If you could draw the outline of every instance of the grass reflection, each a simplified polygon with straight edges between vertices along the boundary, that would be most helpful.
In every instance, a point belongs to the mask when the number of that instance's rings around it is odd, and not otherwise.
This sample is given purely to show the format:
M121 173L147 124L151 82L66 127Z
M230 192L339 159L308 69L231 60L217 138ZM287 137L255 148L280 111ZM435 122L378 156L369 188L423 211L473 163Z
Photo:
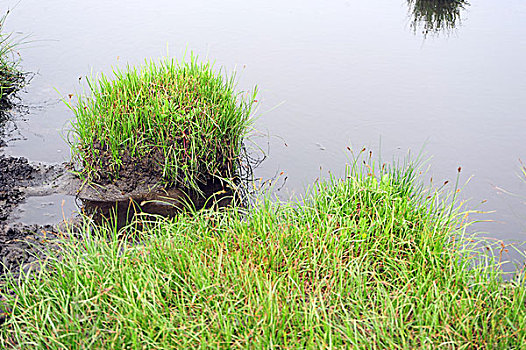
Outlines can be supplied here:
M409 11L411 19L411 27L415 33L421 30L424 36L432 35L437 36L441 33L450 34L461 22L461 15L463 10L470 5L468 1L464 0L408 0Z

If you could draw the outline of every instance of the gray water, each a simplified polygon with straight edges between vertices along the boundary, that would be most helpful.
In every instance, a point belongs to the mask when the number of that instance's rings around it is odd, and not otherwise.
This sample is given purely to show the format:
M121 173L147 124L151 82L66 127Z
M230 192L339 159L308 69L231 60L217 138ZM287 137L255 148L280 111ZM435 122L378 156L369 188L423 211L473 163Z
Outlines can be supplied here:
M248 90L257 84L260 90L257 129L261 135L255 139L269 153L266 161L256 171L257 176L267 179L283 171L287 181L278 194L283 200L303 194L307 186L329 171L340 175L349 157L347 146L357 149L366 147L384 159L401 158L410 150L417 154L423 147L431 165L426 179L432 177L437 184L450 179L452 184L461 165L462 199L469 200L468 207L493 213L473 215L473 219L492 221L474 224L471 229L498 239L526 241L526 181L519 179L520 159L526 160L526 1L473 0L465 9L458 9L458 18L443 30L424 34L424 22L415 30L410 8L405 0L291 1L125 1L3 0L0 10L12 9L5 28L31 37L20 49L24 70L37 73L21 98L31 111L18 125L20 139L12 142L4 152L36 161L63 162L70 158L64 129L73 115L59 99L82 92L84 77L120 67L166 56L182 57L185 50L209 58L230 71L237 70L239 90Z
M39 196L29 196L19 207L15 213L16 220L24 224L30 225L34 224L43 225L53 225L70 218L72 214L78 211L76 201L74 196L70 196L58 194L51 194L53 195Z

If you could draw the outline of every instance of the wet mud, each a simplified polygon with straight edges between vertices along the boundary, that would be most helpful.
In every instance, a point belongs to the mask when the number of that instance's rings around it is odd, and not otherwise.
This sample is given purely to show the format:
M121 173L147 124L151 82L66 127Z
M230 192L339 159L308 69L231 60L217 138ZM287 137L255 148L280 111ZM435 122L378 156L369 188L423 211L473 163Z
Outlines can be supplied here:
M11 213L19 202L24 199L24 195L20 188L22 186L33 178L33 174L35 170L32 166L28 164L27 160L23 158L17 158L0 155L0 223L7 221Z
M163 186L161 182L144 182L130 191L125 192L115 185L100 186L93 184L82 187L77 195L82 205L82 212L92 218L95 223L99 224L105 221L112 220L116 227L120 228L131 222L136 214L151 214L166 217L173 217L180 212L198 210L212 205L222 207L229 205L233 199L232 191L224 184L218 181L210 183L201 188L202 193L187 191L174 187Z
M26 271L29 265L44 256L43 253L51 240L57 235L58 230L49 225L26 225L16 222L15 214L18 206L23 202L28 195L42 195L55 191L67 192L67 186L59 185L67 170L64 165L54 165L30 164L27 159L7 156L0 154L0 277L9 272L18 275L21 268Z
M81 203L83 212L93 218L96 224L111 219L120 228L130 222L137 213L143 213L160 215L166 217L171 217L186 209L194 210L213 205L224 206L231 202L233 192L226 183L207 174L205 170L201 171L194 179L198 185L199 191L193 190L183 185L184 181L179 179L174 183L166 183L163 178L163 170L164 156L160 149L154 148L146 155L142 157L133 157L125 151L120 158L121 166L115 169L115 162L109 150L97 142L93 146L93 150L97 157L83 160L85 166L93 170L91 177L91 182L79 184L77 196ZM225 174L229 167L225 164Z

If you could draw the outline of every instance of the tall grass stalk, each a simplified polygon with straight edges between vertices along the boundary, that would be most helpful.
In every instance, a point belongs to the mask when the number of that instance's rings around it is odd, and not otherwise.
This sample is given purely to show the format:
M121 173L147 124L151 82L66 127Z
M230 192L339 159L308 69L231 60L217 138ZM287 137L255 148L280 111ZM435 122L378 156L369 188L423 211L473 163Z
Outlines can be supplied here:
M457 208L450 213L448 201L443 199L444 194L421 187L413 171L393 168L382 173L354 163L344 179L332 178L315 186L301 205L264 200L250 213L234 208L222 211L202 211L190 217L181 215L175 219L145 222L141 229L129 227L119 233L128 235L128 240L117 239L117 233L110 228L86 229L83 241L65 241L60 257L51 257L38 275L28 276L21 284L11 280L3 288L15 293L4 302L12 308L7 322L0 330L0 339L6 347L63 349L100 348L108 349L235 348L340 348L389 349L453 348L466 349L489 348L521 348L526 342L526 292L523 275L505 284L490 257L483 256L466 240L460 223L463 213ZM471 264L475 258L484 263Z
M200 63L193 54L189 62L165 59L158 63L151 61L139 68L129 66L123 70L115 70L112 78L102 74L98 79L89 81L90 95L79 97L77 105L71 106L77 119L73 122L72 152L81 169L81 175L90 181L96 182L106 179L118 179L124 168L139 164L145 172L158 168L165 182L196 190L215 177L230 179L236 175L243 140L252 125L252 112L256 91L244 94L235 92L235 77L216 72L211 63Z

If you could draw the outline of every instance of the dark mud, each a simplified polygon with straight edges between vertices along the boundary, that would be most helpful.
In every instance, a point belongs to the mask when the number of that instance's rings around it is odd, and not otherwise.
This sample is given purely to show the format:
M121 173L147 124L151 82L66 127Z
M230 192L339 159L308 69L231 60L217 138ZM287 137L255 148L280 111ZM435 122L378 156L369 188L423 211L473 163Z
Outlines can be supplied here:
M3 225L0 229L0 253L1 259L0 274L12 273L16 278L22 271L27 273L33 271L40 269L39 261L46 255L45 251L51 247L60 235L54 226L48 225L43 226L37 225L31 225L13 224L11 225Z
M167 183L163 178L163 171L164 156L160 149L152 148L148 154L142 157L131 157L129 152L123 152L120 158L120 166L116 167L116 163L108 149L99 143L94 143L92 151L93 157L83 160L86 167L92 169L91 182L80 185L77 196L81 201L84 213L92 216L96 223L100 223L106 219L117 220L117 226L121 227L130 222L136 213L142 213L155 214L170 217L185 209L199 209L213 205L223 206L228 205L233 197L233 192L225 182L214 178L204 171L194 180L198 183L199 191L193 190L188 186L184 186L184 180L179 178L173 183Z
M150 184L155 183L162 178L163 172L162 163L163 165L163 153L158 149L152 149L149 154L142 157L131 157L128 152L124 152L121 156L121 166L117 167L112 155L108 148L97 142L92 146L93 157L88 159L84 159L84 165L88 168L94 169L92 176L92 181L102 186L110 185L118 189L124 193L131 192L146 183Z
M18 276L20 268L25 269L36 260L43 256L44 249L57 234L58 230L48 225L24 225L16 222L14 215L19 204L24 201L27 195L42 195L52 192L66 192L69 188L60 184L68 169L63 165L30 164L27 159L11 157L0 154L0 277L9 272Z
M233 193L228 186L220 181L212 182L202 186L201 193L180 189L174 186L166 186L159 178L151 177L146 173L138 173L142 176L133 178L134 187L125 186L127 190L123 190L118 183L112 183L107 185L87 184L81 187L76 196L81 200L83 213L91 216L95 223L100 223L107 220L116 220L117 229L131 222L136 214L141 213L160 215L166 217L172 217L184 210L196 210L206 207L216 206L223 207L229 205L233 198Z
M16 158L0 155L0 223L7 221L11 213L19 202L24 199L24 194L19 188L34 178L35 168L28 164L27 160L23 158Z

